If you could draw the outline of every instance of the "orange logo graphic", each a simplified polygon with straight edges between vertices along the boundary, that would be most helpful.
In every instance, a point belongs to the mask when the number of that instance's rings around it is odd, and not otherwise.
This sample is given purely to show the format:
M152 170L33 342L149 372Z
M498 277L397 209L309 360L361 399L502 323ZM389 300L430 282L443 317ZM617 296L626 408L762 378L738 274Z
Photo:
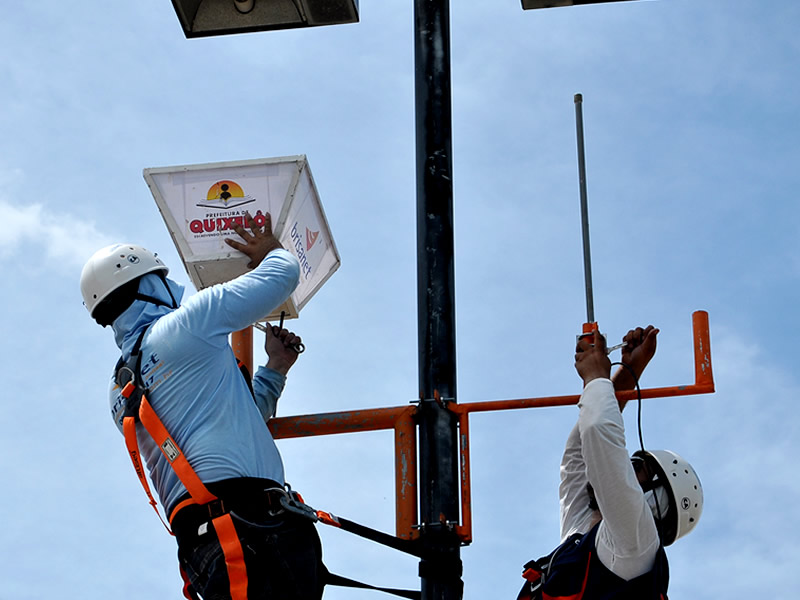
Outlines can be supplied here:
M307 240L306 249L309 250L312 248L316 241L319 235L320 231L312 232L306 226L306 242Z
M254 197L245 194L241 186L235 182L230 180L222 180L213 184L209 189L204 200L198 202L197 206L209 208L222 209L228 209L237 207L255 201Z

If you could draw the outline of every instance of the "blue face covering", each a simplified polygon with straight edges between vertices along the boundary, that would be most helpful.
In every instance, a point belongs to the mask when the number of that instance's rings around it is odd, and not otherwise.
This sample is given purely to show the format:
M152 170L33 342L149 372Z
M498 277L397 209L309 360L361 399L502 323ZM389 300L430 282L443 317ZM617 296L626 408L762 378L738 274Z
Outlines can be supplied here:
M128 356L138 335L142 329L179 306L183 296L184 290L183 286L172 280L154 273L150 273L141 278L136 299L112 324L117 345L122 350L123 356Z

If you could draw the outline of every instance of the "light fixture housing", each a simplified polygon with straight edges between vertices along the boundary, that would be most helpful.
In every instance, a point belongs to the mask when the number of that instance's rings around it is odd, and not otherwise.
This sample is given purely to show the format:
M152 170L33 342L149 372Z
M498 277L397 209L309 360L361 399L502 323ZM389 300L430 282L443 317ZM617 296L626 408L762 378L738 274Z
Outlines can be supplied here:
M628 0L521 0L523 10L534 9L580 5L625 1L630 1Z
M230 34L337 24L355 23L359 21L358 0L254 0L252 9L245 13L240 12L235 0L171 0L186 37L191 38Z
M243 14L247 14L253 9L255 0L234 0L235 8L236 6L237 11Z

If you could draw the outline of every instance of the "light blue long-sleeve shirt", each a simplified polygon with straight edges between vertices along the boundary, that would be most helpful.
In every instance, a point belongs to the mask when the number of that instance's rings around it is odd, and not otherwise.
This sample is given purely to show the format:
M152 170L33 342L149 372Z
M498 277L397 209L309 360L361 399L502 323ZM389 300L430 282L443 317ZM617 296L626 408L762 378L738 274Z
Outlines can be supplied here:
M113 324L116 341L127 360L141 331L149 325L142 344L141 374L149 393L147 399L204 484L239 477L265 478L284 484L284 473L281 457L264 420L274 414L277 398L283 388L285 377L271 369L259 368L254 379L255 403L227 340L230 333L247 327L284 302L295 288L299 279L298 260L286 250L273 251L253 270L231 281L201 290L175 310L137 299ZM154 486L162 505L169 510L186 490L143 426L137 424L137 437ZM151 274L142 278L139 292L171 303L170 295L159 275ZM125 403L112 377L109 394L113 419L121 429ZM177 283L167 280L174 297L179 301L183 290Z

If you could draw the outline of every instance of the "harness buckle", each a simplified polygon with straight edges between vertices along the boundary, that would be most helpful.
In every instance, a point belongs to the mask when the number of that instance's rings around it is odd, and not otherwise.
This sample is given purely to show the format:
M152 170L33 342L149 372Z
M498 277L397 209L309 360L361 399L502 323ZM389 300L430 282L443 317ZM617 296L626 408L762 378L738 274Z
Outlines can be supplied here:
M130 380L124 387L121 392L121 394L124 398L129 399L137 387Z
M310 520L314 522L318 521L317 511L306 504L298 492L292 490L290 484L285 484L288 489L276 488L272 488L265 490L269 493L273 493L278 496L279 506L276 510L269 509L269 514L274 517L284 512L291 513Z
M537 568L528 568L523 572L522 577L528 581L533 584L541 580L542 572Z
M341 523L337 517L331 513L320 510L317 510L316 514L319 521L325 524L336 527L341 527Z
M208 512L209 518L212 520L221 516L227 513L222 499L216 499L206 504Z
M302 517L310 520L313 522L317 522L318 518L316 511L311 507L302 502L298 494L289 491L286 495L281 496L280 501L281 505L285 511Z

